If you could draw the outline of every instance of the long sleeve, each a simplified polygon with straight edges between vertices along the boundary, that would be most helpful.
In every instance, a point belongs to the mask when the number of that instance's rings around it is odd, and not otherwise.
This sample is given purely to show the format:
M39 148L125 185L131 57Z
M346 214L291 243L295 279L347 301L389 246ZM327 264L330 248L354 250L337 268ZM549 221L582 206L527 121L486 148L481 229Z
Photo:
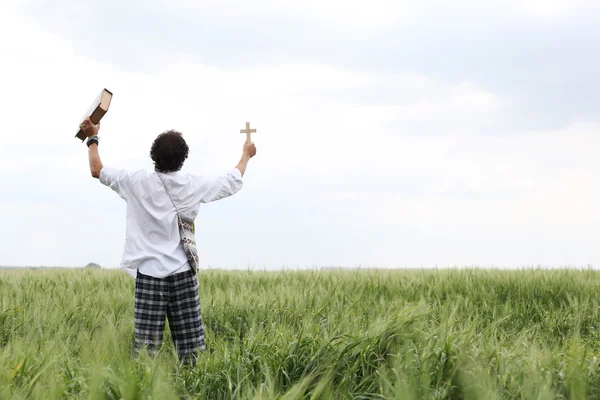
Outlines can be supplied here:
M206 203L222 199L233 195L241 189L243 185L242 175L238 169L234 168L224 175L213 180L206 182L202 185L201 203Z

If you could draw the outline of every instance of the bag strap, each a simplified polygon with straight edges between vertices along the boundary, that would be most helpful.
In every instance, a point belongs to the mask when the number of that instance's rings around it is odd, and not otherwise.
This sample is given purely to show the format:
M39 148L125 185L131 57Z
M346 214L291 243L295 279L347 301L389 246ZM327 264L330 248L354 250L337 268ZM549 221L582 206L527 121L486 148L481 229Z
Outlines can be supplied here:
M165 191L170 199L172 203L175 208L179 219L181 220L181 216L179 211L169 192L165 183L163 179L159 173L157 173L157 175L161 181L164 187Z

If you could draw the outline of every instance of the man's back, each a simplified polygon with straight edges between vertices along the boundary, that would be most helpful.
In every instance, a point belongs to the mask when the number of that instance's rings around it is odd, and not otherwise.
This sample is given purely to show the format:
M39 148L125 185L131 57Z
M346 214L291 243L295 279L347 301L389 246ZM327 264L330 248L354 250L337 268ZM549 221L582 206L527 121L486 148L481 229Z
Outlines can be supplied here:
M242 188L242 175L236 167L224 176L211 180L180 172L158 173L148 173L144 171L131 172L104 167L100 175L100 181L118 193L127 203L126 230L126 238L121 267L132 276L135 276L135 270L139 269L141 273L157 278L161 278L190 269L186 255L180 240L179 230L174 202L183 218L193 221L198 215L200 204L218 200L234 194ZM173 201L169 197L167 190Z

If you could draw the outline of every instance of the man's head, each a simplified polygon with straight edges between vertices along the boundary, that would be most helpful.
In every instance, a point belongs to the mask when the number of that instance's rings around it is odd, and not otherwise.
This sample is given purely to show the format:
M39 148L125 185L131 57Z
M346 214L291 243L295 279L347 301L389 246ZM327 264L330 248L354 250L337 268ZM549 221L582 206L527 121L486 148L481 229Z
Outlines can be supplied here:
M162 173L178 171L180 170L188 156L189 149L181 133L174 130L170 130L160 134L153 143L151 148L150 155L155 165L155 170Z

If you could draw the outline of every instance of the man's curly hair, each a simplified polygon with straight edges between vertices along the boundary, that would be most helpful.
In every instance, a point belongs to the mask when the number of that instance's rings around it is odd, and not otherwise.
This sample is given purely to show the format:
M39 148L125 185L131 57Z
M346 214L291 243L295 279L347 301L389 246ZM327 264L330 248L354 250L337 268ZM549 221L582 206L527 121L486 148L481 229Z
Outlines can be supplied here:
M158 135L154 141L151 148L150 155L154 163L156 171L164 173L178 171L182 168L184 161L188 158L189 149L181 133L174 130L168 130Z

